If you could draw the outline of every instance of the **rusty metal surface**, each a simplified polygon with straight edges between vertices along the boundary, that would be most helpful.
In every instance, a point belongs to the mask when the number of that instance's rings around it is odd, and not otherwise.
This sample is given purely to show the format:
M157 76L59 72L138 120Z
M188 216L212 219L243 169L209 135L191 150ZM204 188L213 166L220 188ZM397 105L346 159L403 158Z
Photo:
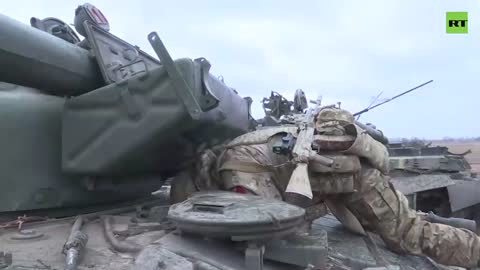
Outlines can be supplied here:
M139 258L143 257L144 253L151 252L152 249L158 249L161 247L177 254L182 254L183 257L190 257L190 259L200 259L206 262L213 261L215 265L223 267L220 269L239 270L247 270L244 266L244 257L242 253L228 242L216 241L212 240L204 241L200 238L196 238L192 236L187 236L183 237L172 233L160 239L152 245L147 247L139 254ZM265 261L264 270L284 270L291 269L291 266L270 261ZM136 263L141 265L143 262L137 259ZM151 257L148 259L156 259L155 257ZM183 268L186 269L193 269L191 268Z
M369 267L380 267L382 262L390 265L397 265L402 270L411 270L415 269L432 270L438 270L427 258L409 255L399 255L388 250L382 240L376 235L371 234L371 241L366 241L367 238L348 232L342 224L331 215L327 215L315 221L312 227L315 230L325 230L328 234L328 246L330 259L339 259L345 268L339 269L363 269ZM381 263L378 259L381 259Z
M112 269L126 270L133 269L163 269L168 270L187 269L199 269L192 266L196 263L203 263L226 266L226 269L246 270L244 266L245 257L241 246L228 241L215 241L189 235L181 235L174 232L166 234L163 230L152 231L131 235L124 239L142 246L142 251L136 254L132 253L123 253L114 251L105 239L101 224L98 220L85 224L83 230L89 237L83 260L80 262L79 269L101 270ZM435 270L427 259L414 256L403 256L388 251L381 240L377 237L373 237L377 256L372 255L372 249L363 237L350 233L330 214L315 221L312 227L313 233L327 233L328 243L325 247L328 252L327 264L334 260L336 265L340 264L351 267L346 269L362 269L366 267L379 266L375 258L380 256L388 264L399 265L401 270L423 269L430 270ZM65 220L51 223L43 223L29 228L43 236L35 239L16 240L11 238L17 233L18 229L3 229L0 238L1 247L2 251L12 254L12 269L64 269L65 258L61 251L71 228L71 220ZM128 231L131 224L132 215L114 216L113 229L116 233ZM266 259L264 270L282 270L291 269L291 265L278 263ZM320 270L331 269L340 269L327 267Z
M447 172L453 172L464 171L470 168L468 164L463 157L448 155L443 156L439 155L423 156L417 155L419 156L390 156L389 161L390 165L390 169L407 170L430 171L434 170L438 171Z

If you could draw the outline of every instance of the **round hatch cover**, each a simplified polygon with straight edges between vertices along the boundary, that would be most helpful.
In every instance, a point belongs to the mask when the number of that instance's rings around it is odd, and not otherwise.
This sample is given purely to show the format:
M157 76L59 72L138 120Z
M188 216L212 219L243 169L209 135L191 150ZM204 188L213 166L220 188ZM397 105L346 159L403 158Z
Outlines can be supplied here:
M167 217L182 231L213 237L228 237L235 241L269 239L283 236L293 232L304 222L305 210L301 208L282 201L271 199L265 199L259 196L250 195L221 191L196 192L190 198L183 202L171 206Z

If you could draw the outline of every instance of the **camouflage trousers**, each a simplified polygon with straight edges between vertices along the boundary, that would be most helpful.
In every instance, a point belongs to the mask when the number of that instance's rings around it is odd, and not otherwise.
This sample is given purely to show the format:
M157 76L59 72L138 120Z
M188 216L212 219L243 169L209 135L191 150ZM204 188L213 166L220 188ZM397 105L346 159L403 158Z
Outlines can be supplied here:
M447 225L427 222L423 219L423 215L409 208L407 199L402 193L395 191L389 182L388 176L383 175L376 169L365 167L362 172L359 192L343 196L346 205L365 227L371 229L380 235L389 248L396 252L417 255L425 255L437 262L446 265L465 267L477 267L480 257L480 238L474 233L468 230L455 228Z
M356 217L364 227L379 234L389 248L396 252L427 256L439 263L446 265L464 267L475 267L479 263L480 255L480 238L474 233L468 230L455 228L447 225L427 222L423 219L423 215L409 208L407 200L404 195L394 189L389 182L389 177L367 164L362 164L361 174L358 178L357 189L355 193L332 195L335 199L340 199ZM252 193L262 196L277 199L282 199L282 193L286 184L284 179L288 179L289 175L281 177L283 181L279 181L279 172L250 172L234 170L231 168L220 175L221 187L230 190L238 186L244 187ZM258 156L252 161L259 163ZM249 159L243 155L243 162Z

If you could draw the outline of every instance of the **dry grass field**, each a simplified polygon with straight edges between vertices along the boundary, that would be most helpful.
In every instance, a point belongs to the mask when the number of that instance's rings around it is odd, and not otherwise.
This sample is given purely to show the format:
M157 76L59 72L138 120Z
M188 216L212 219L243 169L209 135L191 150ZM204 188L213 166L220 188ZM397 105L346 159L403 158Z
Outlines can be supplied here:
M480 173L480 141L467 141L459 140L457 141L437 141L433 142L433 145L445 146L449 147L449 151L453 153L462 153L468 151L469 149L473 152L465 156L471 165L474 171Z

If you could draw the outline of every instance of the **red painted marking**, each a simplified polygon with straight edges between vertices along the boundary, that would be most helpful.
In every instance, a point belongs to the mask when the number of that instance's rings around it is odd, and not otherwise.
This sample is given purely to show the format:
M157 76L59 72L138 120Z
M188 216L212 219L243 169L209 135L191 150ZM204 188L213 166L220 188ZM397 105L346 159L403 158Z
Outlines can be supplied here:
M92 8L91 10L94 16L93 16L96 22L100 24L102 24L105 22L101 19L103 18L100 16L95 8Z
M101 11L98 9L97 10L97 11L99 15L102 19L105 24L108 24L108 21Z
M248 193L247 189L241 186L235 186L234 188L234 192L243 194L247 194Z

